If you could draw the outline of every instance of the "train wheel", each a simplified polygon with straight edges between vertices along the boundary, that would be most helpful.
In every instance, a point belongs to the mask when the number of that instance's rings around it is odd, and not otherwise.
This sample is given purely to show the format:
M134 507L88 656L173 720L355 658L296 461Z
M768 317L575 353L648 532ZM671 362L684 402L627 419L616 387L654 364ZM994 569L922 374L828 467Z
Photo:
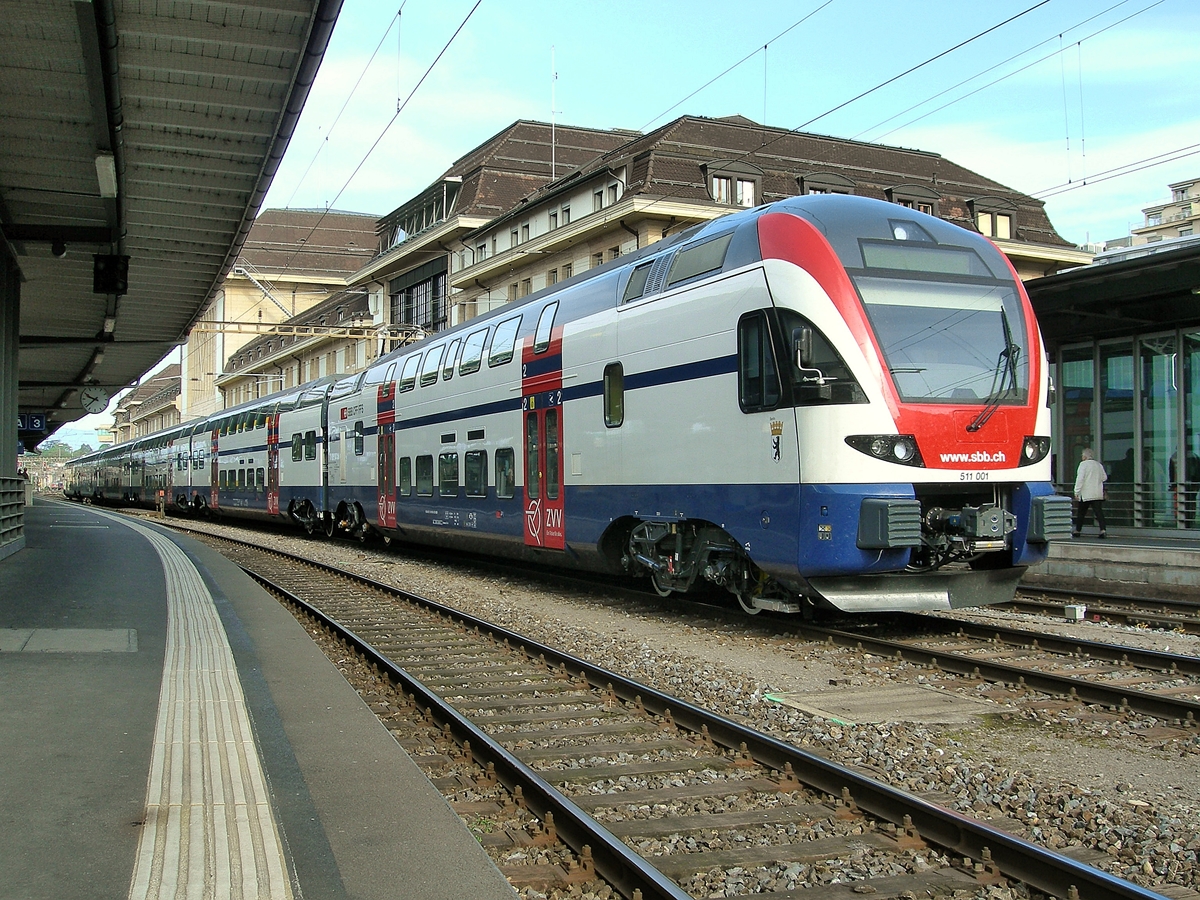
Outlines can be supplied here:
M657 594L661 597L669 597L673 592L672 588L663 584L660 580L659 572L652 572L650 578L652 584Z
M334 517L326 512L323 517L323 533L326 538L332 538L336 531L336 522Z
M758 615L763 609L758 606L754 598L739 591L736 595L740 606L747 615Z

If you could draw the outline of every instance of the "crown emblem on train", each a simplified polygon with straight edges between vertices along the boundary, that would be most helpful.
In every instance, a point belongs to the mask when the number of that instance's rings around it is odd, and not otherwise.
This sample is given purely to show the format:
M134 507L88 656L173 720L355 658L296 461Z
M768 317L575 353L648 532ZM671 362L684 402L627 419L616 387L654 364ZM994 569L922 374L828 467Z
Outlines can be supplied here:
M770 425L770 429L773 436L781 436L783 432L784 426L782 421L775 420L771 420Z

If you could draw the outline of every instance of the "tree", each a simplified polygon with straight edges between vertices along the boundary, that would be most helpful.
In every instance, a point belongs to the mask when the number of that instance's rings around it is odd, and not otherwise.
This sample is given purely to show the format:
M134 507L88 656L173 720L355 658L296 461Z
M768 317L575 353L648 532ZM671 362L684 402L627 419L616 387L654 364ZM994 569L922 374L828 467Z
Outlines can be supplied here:
M90 445L84 442L79 449L71 453L70 458L74 459L94 452Z

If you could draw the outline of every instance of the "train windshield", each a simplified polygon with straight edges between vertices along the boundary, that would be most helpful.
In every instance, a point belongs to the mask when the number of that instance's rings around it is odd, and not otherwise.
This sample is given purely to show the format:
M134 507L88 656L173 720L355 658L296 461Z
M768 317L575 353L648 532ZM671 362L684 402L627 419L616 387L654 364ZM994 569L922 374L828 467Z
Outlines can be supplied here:
M1020 301L1013 284L991 279L969 277L957 280L940 275L893 271L885 275L851 272L900 398L906 402L1024 403L1028 394L1029 371L1025 324Z

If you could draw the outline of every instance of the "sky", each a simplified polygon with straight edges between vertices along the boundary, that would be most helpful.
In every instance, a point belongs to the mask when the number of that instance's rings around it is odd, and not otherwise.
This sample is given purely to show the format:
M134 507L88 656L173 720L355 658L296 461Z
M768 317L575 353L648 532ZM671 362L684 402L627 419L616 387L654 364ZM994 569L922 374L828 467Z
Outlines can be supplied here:
M1192 0L911 0L743 0L736 4L697 0L478 0L345 0L329 48L264 208L331 208L384 215L426 188L457 159L519 118L647 132L683 114L717 117L738 114L767 125L934 152L1016 190L1044 199L1050 219L1063 237L1076 245L1116 238L1143 224L1142 208L1169 200L1168 184L1200 176L1200 117L1195 74L1200 68L1200 4ZM54 436L74 445L97 442L93 430L105 417L88 416Z

